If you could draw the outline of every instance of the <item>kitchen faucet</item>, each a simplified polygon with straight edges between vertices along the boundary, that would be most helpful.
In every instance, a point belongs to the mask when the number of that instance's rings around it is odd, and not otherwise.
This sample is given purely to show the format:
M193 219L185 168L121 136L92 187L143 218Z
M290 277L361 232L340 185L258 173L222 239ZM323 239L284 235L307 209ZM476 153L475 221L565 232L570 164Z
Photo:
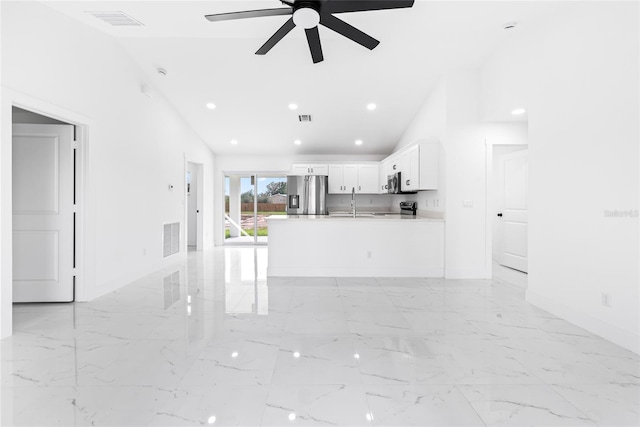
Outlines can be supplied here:
M352 208L353 218L356 218L356 202L355 187L352 187L352 195L351 206Z

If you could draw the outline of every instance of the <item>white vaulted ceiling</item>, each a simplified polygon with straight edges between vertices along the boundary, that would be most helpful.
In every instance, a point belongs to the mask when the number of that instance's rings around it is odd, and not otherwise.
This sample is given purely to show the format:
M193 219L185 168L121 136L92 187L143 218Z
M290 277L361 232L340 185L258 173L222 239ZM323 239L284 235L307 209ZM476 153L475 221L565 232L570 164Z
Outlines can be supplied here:
M277 0L235 1L88 1L66 2L49 1L45 4L115 38L146 73L150 85L163 95L216 153L288 155L293 154L389 154L440 76L449 68L465 66L476 67L495 49L521 32L534 31L544 26L545 17L562 11L571 2L453 1L416 1L414 8L339 14L340 18L379 40L380 44L373 52L321 26L320 33L325 61L313 65L303 30L297 27L264 57L253 54L289 17L281 16L209 23L204 14L281 7ZM145 25L137 27L113 27L86 12L122 11ZM504 31L503 23L516 20L520 25L514 30ZM299 123L297 114L311 114L312 123ZM365 106L372 102L377 104L377 110L368 111ZM156 72L159 67L168 70L165 77ZM287 105L293 102L300 107L292 112ZM365 141L361 147L353 145L356 138ZM213 111L206 108L208 101L217 105ZM302 145L292 144L298 138Z

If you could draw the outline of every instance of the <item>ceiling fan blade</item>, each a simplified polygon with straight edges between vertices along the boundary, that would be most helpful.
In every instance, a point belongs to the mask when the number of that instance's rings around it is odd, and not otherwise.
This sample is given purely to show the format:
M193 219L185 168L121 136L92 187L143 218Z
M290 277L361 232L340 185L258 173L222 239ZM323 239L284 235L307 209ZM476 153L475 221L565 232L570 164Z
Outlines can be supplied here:
M330 29L371 50L375 48L380 42L367 34L334 16L329 14L323 14L321 17L320 23Z
M318 26L309 29L305 29L306 34L313 62L313 63L317 63L323 61L323 54L319 36Z
M265 55L270 50L285 36L295 27L293 20L293 18L289 18L272 36L256 53L258 55Z
M235 12L216 14L205 15L205 18L212 22L219 21L224 21L240 19L273 16L290 15L294 12L292 8L276 8L274 9L266 9L247 11Z
M366 11L390 9L403 8L408 8L413 6L415 0L326 0L326 2L322 4L322 11L326 13L334 13L351 12Z

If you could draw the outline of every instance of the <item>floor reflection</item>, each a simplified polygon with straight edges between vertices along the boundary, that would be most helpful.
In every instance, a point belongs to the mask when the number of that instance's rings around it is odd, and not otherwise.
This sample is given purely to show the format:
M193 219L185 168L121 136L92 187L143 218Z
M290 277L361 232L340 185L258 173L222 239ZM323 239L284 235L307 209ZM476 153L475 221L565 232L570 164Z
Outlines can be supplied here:
M264 315L268 314L267 263L267 248L230 248L224 252L225 260L225 312L229 314L253 314Z

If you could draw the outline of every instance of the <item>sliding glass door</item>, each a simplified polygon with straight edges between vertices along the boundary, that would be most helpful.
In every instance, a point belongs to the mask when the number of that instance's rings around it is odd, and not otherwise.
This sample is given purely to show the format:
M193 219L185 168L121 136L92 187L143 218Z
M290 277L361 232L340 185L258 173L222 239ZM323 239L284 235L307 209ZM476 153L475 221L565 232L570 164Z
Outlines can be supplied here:
M225 244L268 244L268 223L266 218L271 215L286 215L286 176L277 174L226 174L225 179Z

